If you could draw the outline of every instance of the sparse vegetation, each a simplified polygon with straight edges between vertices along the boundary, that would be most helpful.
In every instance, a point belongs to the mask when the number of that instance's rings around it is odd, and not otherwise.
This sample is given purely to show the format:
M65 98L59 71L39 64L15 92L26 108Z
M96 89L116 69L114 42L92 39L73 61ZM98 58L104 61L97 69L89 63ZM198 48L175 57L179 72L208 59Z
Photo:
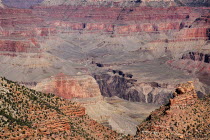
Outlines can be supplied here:
M121 137L121 134L116 133L93 120L88 117L85 113L85 109L75 103L59 98L52 94L45 94L25 87L14 82L10 81L5 78L0 78L0 104L1 102L0 111L0 139L10 139L14 138L19 139L30 139L34 138L39 139L70 139L74 138L79 139L115 139Z
M210 99L207 95L204 99L198 99L194 89L194 86L190 83L186 83L188 84L182 84L177 91L179 93L173 94L177 96L173 100L172 98L170 104L161 107L152 113L147 120L144 121L138 128L138 133L136 137L142 139L146 138L157 139L178 139L182 138L187 139L209 139L210 137L210 124L209 126L210 119L209 115L210 109Z

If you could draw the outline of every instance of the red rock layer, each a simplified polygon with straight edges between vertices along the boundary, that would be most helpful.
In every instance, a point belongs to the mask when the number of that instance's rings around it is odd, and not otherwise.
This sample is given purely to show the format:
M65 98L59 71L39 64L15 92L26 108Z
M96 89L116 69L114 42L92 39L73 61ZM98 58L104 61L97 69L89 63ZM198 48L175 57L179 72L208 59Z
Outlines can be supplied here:
M96 82L92 77L88 76L74 77L68 76L62 73L59 74L46 80L45 80L37 85L36 88L37 89L47 93L53 93L58 96L68 99L75 98L86 98L90 97L101 96L99 88Z
M60 6L52 6L50 7L38 6L31 9L0 9L0 41L2 39L0 51L26 52L31 47L30 43L38 46L41 41L49 36L54 36L60 33L70 33L74 32L89 33L98 33L120 35L135 35L143 33L158 33L171 31L172 37L177 41L181 39L189 40L194 39L209 39L209 17L208 8L172 7L166 8L144 7L131 7L123 8L116 6L112 7L104 6L66 6L62 5ZM18 41L3 41L3 39L11 40L18 39ZM159 42L163 40L155 40ZM200 9L200 12L195 11Z
M41 11L45 11L43 16L51 16L52 19L62 21L64 18L67 22L58 23L57 25L74 30L86 30L84 31L96 30L106 32L114 32L117 34L127 34L139 32L152 32L172 30L180 30L181 26L186 24L191 21L196 17L200 16L198 13L194 12L195 8L183 7L157 8L151 7L135 7L123 8L117 7L113 7L81 6L53 6L51 7L36 7L36 12ZM203 14L208 14L207 8L199 8L203 10Z

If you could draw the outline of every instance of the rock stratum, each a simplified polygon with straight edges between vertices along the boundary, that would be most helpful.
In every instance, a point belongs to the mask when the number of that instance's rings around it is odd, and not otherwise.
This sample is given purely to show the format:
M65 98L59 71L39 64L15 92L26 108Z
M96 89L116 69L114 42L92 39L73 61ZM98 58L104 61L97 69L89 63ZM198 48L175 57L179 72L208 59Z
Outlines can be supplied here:
M35 89L42 91L46 93L53 93L58 96L62 97L66 99L79 98L83 98L100 97L101 95L98 85L94 79L93 77L84 75L79 77L71 77L66 75L62 73L61 73L53 77L49 78L51 79L46 79L42 82L38 83Z

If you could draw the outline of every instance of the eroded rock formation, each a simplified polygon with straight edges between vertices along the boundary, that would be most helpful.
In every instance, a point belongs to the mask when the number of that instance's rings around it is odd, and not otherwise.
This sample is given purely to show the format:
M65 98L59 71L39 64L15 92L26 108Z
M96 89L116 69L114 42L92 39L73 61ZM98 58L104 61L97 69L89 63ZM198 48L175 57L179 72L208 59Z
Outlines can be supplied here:
M166 138L173 139L178 139L182 138L187 139L204 139L209 137L209 131L208 127L210 119L208 116L209 112L209 97L205 97L207 98L201 100L197 98L197 96L193 85L192 82L187 82L189 83L179 85L175 93L174 94L174 98L170 99L170 103L168 105L160 107L161 108L157 110L151 113L151 114L138 128L136 138L143 139L141 138L162 139Z
M106 74L102 74L100 75L94 75L94 77L98 83L102 95L108 97L117 96L124 99L131 101L138 102L152 103L159 104L166 104L168 101L172 96L173 87L169 85L165 84L159 84L155 82L147 83L140 83L136 81L138 80L127 78L122 76Z
M189 72L190 74L195 75L201 78L199 79L208 85L209 85L207 76L208 77L210 73L209 55L207 52L209 51L202 50L201 52L189 52L183 55L180 59L170 60L166 63L169 65L174 68ZM208 44L206 47L209 46Z
M53 93L58 96L62 97L66 99L79 98L85 98L101 96L101 94L98 86L95 80L90 76L85 75L81 76L69 76L62 73L44 80L42 82L38 83L36 87L34 88L36 89L43 92L48 93Z

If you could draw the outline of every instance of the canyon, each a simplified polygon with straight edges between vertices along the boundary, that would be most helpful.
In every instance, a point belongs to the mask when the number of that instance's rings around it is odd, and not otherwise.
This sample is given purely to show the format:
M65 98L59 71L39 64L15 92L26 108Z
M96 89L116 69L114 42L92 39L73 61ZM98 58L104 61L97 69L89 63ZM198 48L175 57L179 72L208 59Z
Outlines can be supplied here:
M166 0L162 1L147 0L137 1L122 0L110 1L95 1L91 0L83 1L65 1L59 0L53 1L33 0L23 1L1 0L0 5L0 76L5 77L27 87L46 93L52 93L67 100L75 101L86 107L89 116L114 130L127 134L135 134L137 125L153 110L162 105L169 103L169 99L173 98L173 94L177 84L189 81L194 81L195 85L195 89L199 97L203 97L209 93L209 67L210 13L209 2L200 0L196 2L190 0L170 1ZM131 105L135 109L132 111L125 109L121 119L116 119L122 112L123 108L130 108ZM133 111L144 110L142 114L139 112L135 115ZM151 107L145 111L148 106ZM126 122L129 126L124 125Z

